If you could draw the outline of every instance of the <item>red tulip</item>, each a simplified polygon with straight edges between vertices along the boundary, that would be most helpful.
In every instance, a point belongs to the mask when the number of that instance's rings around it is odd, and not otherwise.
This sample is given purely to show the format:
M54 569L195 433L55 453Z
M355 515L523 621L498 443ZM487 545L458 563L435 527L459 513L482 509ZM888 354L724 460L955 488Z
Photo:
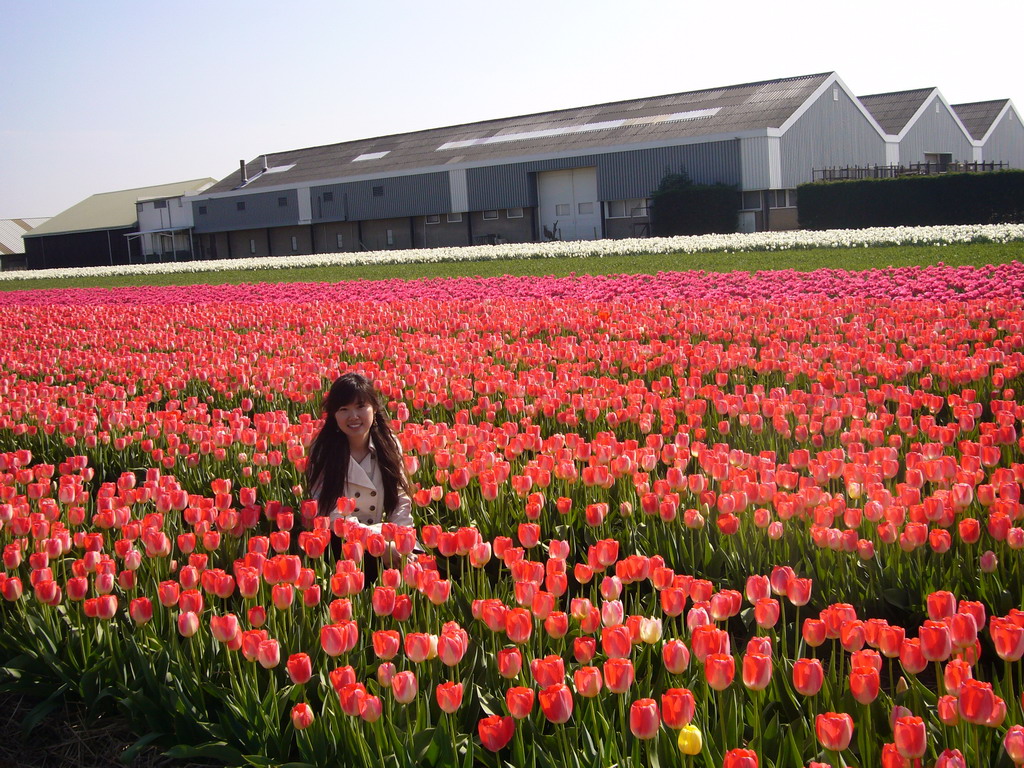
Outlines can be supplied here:
M557 724L566 723L570 718L573 711L573 701L570 689L563 682L540 689L538 696L539 703L544 716L551 722Z
M910 674L917 674L923 671L927 667L928 661L922 653L920 639L916 638L905 638L902 644L900 652L900 661L903 668Z
M967 763L965 757L959 749L945 749L937 758L934 768L967 768Z
M690 659L690 653L683 641L678 639L674 639L666 642L662 649L662 655L664 664L667 671L671 674L682 674L687 669Z
M991 684L976 680L966 680L963 685L960 692L958 703L961 718L973 724L980 725L986 724L991 717L996 707L996 700Z
M441 710L450 714L458 710L462 703L463 697L463 683L445 682L437 685L435 692L438 705Z
M402 704L407 704L414 700L418 692L418 684L415 672L409 671L402 671L395 674L392 680L391 689L396 701Z
M650 698L643 698L632 703L629 714L630 730L636 738L645 740L654 738L657 734L660 726L661 718L657 702Z
M522 687L514 687L506 690L506 704L511 716L517 719L523 719L527 717L531 714L533 708L535 697L535 693L532 688Z
M383 703L379 696L371 695L367 695L359 700L359 715L363 721L372 723L377 721L381 716L383 707Z
M1020 725L1013 725L1008 730L1004 737L1003 743L1004 749L1009 757L1016 765L1020 765L1024 764L1024 726Z
M504 717L493 715L480 720L478 724L478 732L482 745L491 752L498 752L508 744L514 734L515 722L513 718L509 716Z
M910 759L916 759L923 756L927 747L925 725L923 719L915 716L898 717L894 725L894 741L900 754L904 757Z
M184 637L192 637L198 632L199 626L199 618L195 613L186 611L179 614L178 619L178 629L180 634Z
M852 737L854 727L852 717L846 713L839 713L830 712L817 715L815 722L815 730L817 738L825 749L838 752L848 748Z
M533 626L533 617L529 610L522 608L515 608L507 611L505 617L505 630L508 637L512 642L519 644L527 642L532 634Z
M735 748L726 752L723 757L722 768L758 768L758 760L757 753L753 750L741 748Z
M518 675L522 667L522 656L519 650L514 647L509 649L502 649L498 651L496 657L499 674L504 678L511 679Z
M709 686L718 691L724 690L732 684L735 674L735 661L732 655L725 653L714 653L705 658L705 676Z
M296 730L303 730L309 727L314 722L314 713L311 707L305 702L300 702L295 704L291 712L291 718L293 726Z
M818 647L823 644L827 636L827 629L824 620L808 618L804 620L802 631L802 637L807 645L813 647Z
M531 660L530 671L537 685L543 688L564 682L565 676L564 661L561 656L550 655L545 657Z
M926 620L918 630L918 634L921 644L921 651L925 659L929 661L946 661L952 653L952 643L950 629L945 623L931 620Z
M311 660L307 653L297 653L289 656L286 666L287 671L293 683L299 685L306 683L311 679L312 673Z
M861 666L852 669L849 676L849 684L851 692L858 702L865 705L870 703L876 699L879 693L880 681L879 671L872 666Z
M805 696L814 696L819 692L823 684L824 676L822 664L818 659L800 658L795 661L792 674L794 688L801 694Z
M779 619L780 613L780 606L778 600L771 598L762 598L754 605L754 614L755 620L758 626L764 628L770 628L775 626Z
M930 620L937 621L953 616L956 610L956 597L950 592L941 590L930 593L926 599L927 610Z
M682 728L690 723L695 713L695 700L691 691L684 688L670 688L663 693L661 699L661 708L663 721L667 727L674 729Z
M268 669L276 667L280 661L280 647L277 639L268 639L260 642L257 652L257 660L264 668Z
M362 683L354 682L348 682L336 688L340 706L344 714L351 717L355 717L360 715L362 708L362 702L368 695L365 687Z
M372 636L372 643L375 655L382 660L389 660L395 657L400 649L401 645L401 639L399 633L394 630L376 630Z
M151 620L153 616L153 606L149 598L145 597L140 597L132 600L129 605L129 615L136 624L144 624Z
M601 632L602 650L609 658L628 658L632 649L632 642L629 629L625 625L619 624L608 627L604 627Z
M622 694L627 692L634 682L634 669L631 659L608 659L603 666L603 671L605 686L613 693Z
M742 678L745 687L752 690L764 690L770 682L772 673L772 660L770 656L757 653L748 653L743 656L742 667Z

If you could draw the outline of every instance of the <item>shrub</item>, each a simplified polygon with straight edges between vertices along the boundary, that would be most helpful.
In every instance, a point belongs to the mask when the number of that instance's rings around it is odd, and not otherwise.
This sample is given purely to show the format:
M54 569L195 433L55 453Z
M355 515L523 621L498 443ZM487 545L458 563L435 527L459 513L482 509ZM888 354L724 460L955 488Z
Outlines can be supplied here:
M723 184L694 184L684 170L678 173L667 173L652 195L651 224L652 233L656 236L691 235L714 233L727 233L736 231L738 203L738 192L736 187Z

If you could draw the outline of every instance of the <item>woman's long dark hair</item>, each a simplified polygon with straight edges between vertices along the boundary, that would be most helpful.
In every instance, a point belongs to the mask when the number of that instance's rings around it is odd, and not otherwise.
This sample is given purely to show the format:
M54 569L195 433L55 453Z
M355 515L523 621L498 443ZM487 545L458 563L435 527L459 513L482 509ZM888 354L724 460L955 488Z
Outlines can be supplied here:
M339 429L334 415L341 407L355 403L366 403L372 406L374 414L370 435L375 447L377 461L382 475L384 490L384 521L396 507L400 491L409 492L398 442L388 423L388 415L381 406L371 380L357 373L347 373L338 378L332 385L323 402L324 424L311 445L307 470L307 488L314 489L319 487L318 500L319 514L330 515L342 495L346 484L350 455L348 437Z

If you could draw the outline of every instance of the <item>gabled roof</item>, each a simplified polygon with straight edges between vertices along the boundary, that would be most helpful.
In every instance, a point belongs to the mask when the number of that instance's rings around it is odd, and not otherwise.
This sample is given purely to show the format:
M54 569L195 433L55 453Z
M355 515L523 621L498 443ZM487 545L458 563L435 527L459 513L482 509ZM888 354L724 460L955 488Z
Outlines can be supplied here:
M1009 99L1000 99L988 101L950 105L974 140L982 140L1009 101Z
M886 133L890 135L897 135L902 131L924 103L934 92L935 92L934 88L928 88L860 96L859 100L875 119Z
M53 217L27 235L31 237L64 233L132 227L137 223L136 201L141 198L168 197L198 192L213 183L213 179L205 178L149 187L138 188L95 194Z
M606 151L611 147L651 144L695 137L736 134L740 132L778 128L834 73L823 73L498 119L269 154L266 158L268 170L263 172L263 156L247 164L246 190L408 171L462 164L476 164L570 151ZM233 191L242 185L239 170L206 191L213 193Z
M46 222L48 218L28 218L24 219L12 219L0 220L0 255L6 255L25 254L25 249L23 239L23 235L30 230Z

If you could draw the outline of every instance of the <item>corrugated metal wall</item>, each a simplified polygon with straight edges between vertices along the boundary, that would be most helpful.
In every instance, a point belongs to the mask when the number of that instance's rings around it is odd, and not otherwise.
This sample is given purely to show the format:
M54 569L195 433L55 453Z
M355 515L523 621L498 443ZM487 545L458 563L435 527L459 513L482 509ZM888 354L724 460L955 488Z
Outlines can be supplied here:
M316 222L369 220L431 214L450 210L450 190L447 172L429 173L311 187L312 218ZM380 188L381 195L374 195L374 188ZM325 199L325 193L329 193L332 199Z
M196 233L231 231L278 226L286 226L298 223L299 218L297 189L281 191L245 194L222 198L211 198L192 201ZM238 210L238 203L244 203L244 210ZM280 198L285 198L285 205L280 204ZM205 207L206 213L201 212Z
M781 188L794 188L799 184L812 181L812 171L818 168L880 165L885 164L886 156L884 139L843 90L838 88L838 100L833 100L833 89L827 89L818 99L781 138Z
M982 157L984 161L1007 162L1014 168L1024 168L1024 124L1011 109L995 127L982 149Z
M598 196L600 200L617 200L648 197L665 175L685 169L695 183L740 184L740 159L738 141L727 141L551 159L470 169L466 171L470 211L536 206L536 186L529 176L539 172L588 167L597 167Z
M722 141L600 155L598 163L598 195L601 200L618 200L649 197L667 173L675 173L685 170L694 183L707 184L721 183L738 186L741 182L739 141L735 140Z
M747 138L739 140L742 167L741 190L760 190L772 188L771 162L776 152L772 151L772 143L777 147L780 139L764 136Z
M948 108L937 98L926 105L925 110L910 128L907 134L900 142L900 164L925 162L925 153L951 153L953 161L969 161L973 159L972 147L969 139L956 123Z

